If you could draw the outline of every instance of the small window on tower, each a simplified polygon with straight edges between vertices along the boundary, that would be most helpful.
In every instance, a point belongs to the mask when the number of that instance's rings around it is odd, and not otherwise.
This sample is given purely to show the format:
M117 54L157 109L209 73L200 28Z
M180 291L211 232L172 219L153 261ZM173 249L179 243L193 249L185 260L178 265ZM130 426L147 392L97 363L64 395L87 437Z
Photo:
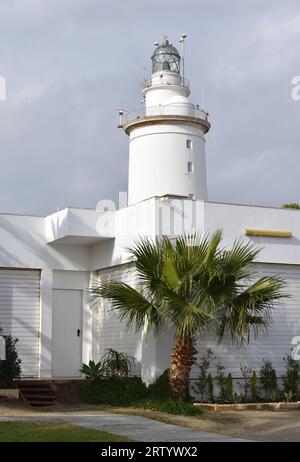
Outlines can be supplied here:
M194 167L193 162L187 162L187 171L188 173L192 173L194 171Z
M188 139L186 141L186 146L188 149L192 149L192 140Z

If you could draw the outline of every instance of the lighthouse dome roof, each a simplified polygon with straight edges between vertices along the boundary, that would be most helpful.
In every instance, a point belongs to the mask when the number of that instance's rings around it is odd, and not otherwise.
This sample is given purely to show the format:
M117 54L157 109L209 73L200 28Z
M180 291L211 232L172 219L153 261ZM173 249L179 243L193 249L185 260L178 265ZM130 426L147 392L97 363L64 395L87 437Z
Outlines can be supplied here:
M151 58L152 60L152 73L163 71L174 72L172 73L180 74L180 55L177 49L171 44L167 38L161 44L157 46Z

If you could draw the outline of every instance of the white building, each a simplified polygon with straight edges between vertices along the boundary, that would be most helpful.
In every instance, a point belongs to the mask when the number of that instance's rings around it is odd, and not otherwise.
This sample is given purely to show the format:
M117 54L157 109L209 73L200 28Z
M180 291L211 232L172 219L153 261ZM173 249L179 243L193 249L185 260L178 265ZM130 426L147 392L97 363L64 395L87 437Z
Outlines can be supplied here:
M240 375L240 363L259 368L263 358L269 357L280 373L283 367L282 357L291 350L293 338L300 335L300 211L293 210L209 202L207 196L205 150L205 134L210 128L206 113L189 101L189 83L182 78L179 52L166 40L156 48L152 57L153 71L150 82L144 87L145 107L142 112L124 113L122 126L129 139L129 187L128 206L116 210L105 202L96 210L69 208L45 217L0 214L0 324L6 331L19 338L18 348L24 377L51 378L79 377L80 363L100 358L106 348L111 347L133 355L141 362L143 378L150 380L169 365L172 335L167 333L159 338L151 337L147 343L143 342L142 335L130 332L107 312L104 304L90 306L85 290L97 278L109 275L134 282L134 273L128 274L122 265L126 260L125 248L140 235L153 237L163 233L176 234L193 229L211 231L221 227L224 231L224 244L230 246L240 235L264 247L258 258L257 269L260 274L280 274L288 281L288 290L294 297L285 301L276 312L270 330L244 350L233 349L228 341L217 347L209 337L198 348L212 347L234 378Z

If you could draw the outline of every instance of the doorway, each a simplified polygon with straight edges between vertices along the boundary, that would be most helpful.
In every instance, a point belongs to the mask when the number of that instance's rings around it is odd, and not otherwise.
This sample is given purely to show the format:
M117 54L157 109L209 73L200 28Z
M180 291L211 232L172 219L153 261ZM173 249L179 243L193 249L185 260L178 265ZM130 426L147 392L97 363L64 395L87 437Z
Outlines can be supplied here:
M53 292L53 306L52 329L52 374L54 378L67 377L80 377L79 370L81 366L82 354L82 317L83 295L82 290L65 290L55 289Z

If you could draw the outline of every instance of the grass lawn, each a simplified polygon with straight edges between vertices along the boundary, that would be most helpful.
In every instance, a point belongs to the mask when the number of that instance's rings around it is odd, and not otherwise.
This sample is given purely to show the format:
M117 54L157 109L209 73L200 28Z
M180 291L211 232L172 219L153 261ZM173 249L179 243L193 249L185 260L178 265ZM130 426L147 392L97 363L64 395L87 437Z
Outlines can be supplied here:
M85 428L78 425L62 422L39 422L11 421L9 422L0 422L0 442L113 442L130 441L128 438L97 430Z

